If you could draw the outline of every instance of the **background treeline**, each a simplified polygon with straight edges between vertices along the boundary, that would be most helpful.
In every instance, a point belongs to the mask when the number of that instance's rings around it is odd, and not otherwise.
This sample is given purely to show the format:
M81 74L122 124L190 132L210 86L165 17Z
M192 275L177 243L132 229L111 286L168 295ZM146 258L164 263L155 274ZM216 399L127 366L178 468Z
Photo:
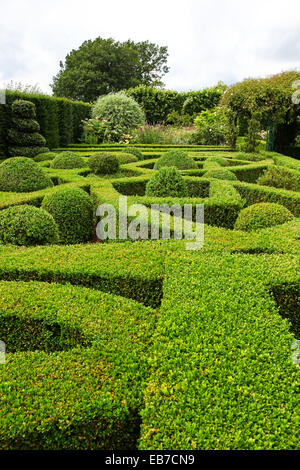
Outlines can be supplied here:
M46 143L47 147L52 148L68 145L79 140L82 132L81 121L89 117L91 108L90 104L78 101L73 101L63 98L58 98L45 95L19 92L6 90L6 104L0 106L0 155L4 156L8 154L9 143L7 138L8 130L11 126L12 113L11 106L14 101L19 99L31 101L35 104L36 108L37 120L40 126L40 132L46 139Z
M124 90L124 93L133 98L141 105L145 113L148 124L152 124L165 123L168 119L169 115L176 113L181 116L186 115L193 116L204 110L213 108L218 105L226 87L223 83L214 87L204 89L199 91L181 92L154 88L149 86L141 85L137 87Z

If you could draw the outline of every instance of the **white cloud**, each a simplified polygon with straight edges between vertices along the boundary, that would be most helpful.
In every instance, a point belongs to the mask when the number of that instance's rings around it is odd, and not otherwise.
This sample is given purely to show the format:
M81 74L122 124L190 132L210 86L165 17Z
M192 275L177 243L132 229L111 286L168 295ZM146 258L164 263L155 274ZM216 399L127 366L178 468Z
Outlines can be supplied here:
M59 63L71 49L76 48L86 39L93 39L99 36L106 38L110 37L122 41L130 38L136 41L147 40L163 45L168 45L170 72L164 79L167 87L179 90L197 89L214 84L221 80L229 84L250 76L263 76L289 69L299 68L300 38L300 5L298 0L273 1L265 0L226 0L152 0L151 2L139 0L113 0L109 2L98 0L43 0L11 0L1 6L0 33L1 48L0 63L0 81L5 82L12 80L35 84L39 83L45 91L50 91L49 84L59 68Z

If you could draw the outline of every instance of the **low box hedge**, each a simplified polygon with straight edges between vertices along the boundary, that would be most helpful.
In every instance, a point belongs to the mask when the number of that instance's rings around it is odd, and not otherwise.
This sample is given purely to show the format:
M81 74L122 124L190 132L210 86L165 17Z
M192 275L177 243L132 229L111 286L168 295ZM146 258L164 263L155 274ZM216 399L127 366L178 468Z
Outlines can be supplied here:
M146 377L146 358L148 346L155 327L156 316L154 311L130 300L81 287L33 282L8 282L0 281L0 322L1 338L6 344L6 363L0 367L0 446L2 450L13 449L135 449L140 423L139 412L142 402L142 387Z
M299 382L299 371L291 359L292 351L291 346L295 338L289 330L290 323L281 317L274 298L270 291L273 285L300 284L299 257L275 255L267 256L232 255L209 252L169 256L167 262L164 296L148 362L151 373L145 393L145 404L142 414L142 424L139 448L143 450L236 449L245 450L298 449L299 445L296 429L299 415L299 401L297 393Z

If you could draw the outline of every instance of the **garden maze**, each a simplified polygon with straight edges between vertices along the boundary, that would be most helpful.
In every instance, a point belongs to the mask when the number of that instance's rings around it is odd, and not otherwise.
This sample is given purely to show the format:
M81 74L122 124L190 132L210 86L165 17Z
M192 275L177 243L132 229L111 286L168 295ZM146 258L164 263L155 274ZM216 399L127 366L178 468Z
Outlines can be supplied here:
M28 189L5 187L17 173L19 164L8 169L0 165L1 186L0 197L0 338L6 345L6 363L0 365L0 449L174 449L296 449L299 445L296 432L299 413L299 364L292 361L292 343L299 338L300 284L299 256L300 250L300 162L276 153L244 154L221 148L190 146L98 146L77 145L56 150L36 158L35 175L41 170L41 187L30 189L30 177L26 181ZM152 204L204 205L205 241L200 251L186 251L184 239L176 240L173 234L170 240L97 240L94 230L97 224L96 209L99 204L111 204L119 213L119 195L127 196L128 204L143 204L149 211ZM148 182L156 175L163 175L166 167L175 169L178 181L183 181L179 196L163 193L166 187L157 180L155 185ZM112 153L118 159L113 174L96 175L99 165L111 165L105 156ZM21 224L16 229L4 214L19 206ZM47 239L43 244L44 231L40 228L37 235L30 232L30 225L40 227L39 208L43 213L42 223L47 225ZM274 185L274 174L284 168L287 182ZM93 164L94 172L89 166L89 157L99 152L104 160ZM51 214L58 227L57 233L44 214ZM180 151L186 153L185 165L178 164ZM66 215L73 200L74 211Z

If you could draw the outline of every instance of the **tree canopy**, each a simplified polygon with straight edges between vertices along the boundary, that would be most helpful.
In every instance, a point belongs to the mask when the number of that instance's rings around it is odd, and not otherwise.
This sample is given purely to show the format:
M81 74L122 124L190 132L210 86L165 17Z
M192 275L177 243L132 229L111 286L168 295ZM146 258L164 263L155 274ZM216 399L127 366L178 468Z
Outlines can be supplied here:
M102 95L115 92L142 84L146 85L159 86L164 85L161 81L163 75L169 71L167 64L167 47L162 47L148 41L138 42L136 43L130 40L123 42L118 42L111 38L105 39L99 37L94 40L86 40L77 50L73 49L66 57L64 62L60 62L60 69L57 75L53 77L53 81L51 85L54 95L83 101L92 102Z
M240 122L247 121L254 117L260 121L262 128L266 129L275 124L275 141L274 143L276 150L280 151L289 145L293 145L296 136L298 131L298 119L300 115L300 106L294 102L292 98L295 91L294 83L300 80L300 72L294 71L289 71L274 75L270 77L257 79L247 79L230 87L223 95L220 104L227 107L230 111Z

